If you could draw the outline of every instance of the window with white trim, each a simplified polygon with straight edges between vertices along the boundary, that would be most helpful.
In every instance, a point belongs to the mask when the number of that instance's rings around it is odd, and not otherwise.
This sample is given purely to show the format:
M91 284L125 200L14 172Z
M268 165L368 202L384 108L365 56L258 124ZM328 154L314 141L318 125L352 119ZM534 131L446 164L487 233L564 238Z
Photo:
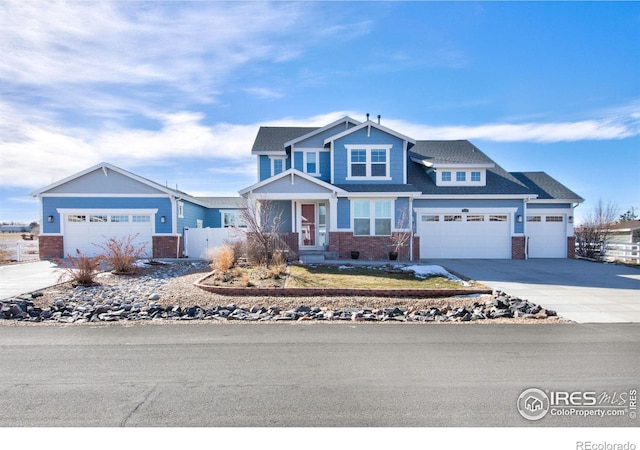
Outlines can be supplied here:
M452 173L449 171L443 171L441 175L441 180L444 182L450 182L452 179Z
M240 211L238 210L232 210L230 211L222 211L222 225L224 228L235 227L246 227L244 220Z
M272 175L272 176L276 175L284 171L285 169L285 159L283 158L272 158L271 161L272 171L271 169Z
M348 153L348 168L347 179L390 179L390 153L391 145L369 146L346 145Z
M184 203L180 201L178 203L177 201L178 218L184 218Z
M304 152L304 168L305 173L312 175L319 175L319 157L318 152Z
M149 215L133 215L132 218L132 222L137 223L147 223L151 221L151 219Z
M484 186L486 183L486 170L480 170L460 169L454 170L451 168L442 168L442 170L437 170L436 184L440 186Z
M70 222L86 222L86 216L84 215L76 215L72 214L67 216L67 221Z
M353 200L353 223L354 235L363 236L386 236L391 235L392 211L392 200Z
M457 171L456 174L456 181L459 182L465 182L466 180L466 172L462 171Z
M563 216L546 216L546 219L545 217L546 222L563 222Z
M474 182L481 182L481 172L477 171L472 171L471 174L471 181Z

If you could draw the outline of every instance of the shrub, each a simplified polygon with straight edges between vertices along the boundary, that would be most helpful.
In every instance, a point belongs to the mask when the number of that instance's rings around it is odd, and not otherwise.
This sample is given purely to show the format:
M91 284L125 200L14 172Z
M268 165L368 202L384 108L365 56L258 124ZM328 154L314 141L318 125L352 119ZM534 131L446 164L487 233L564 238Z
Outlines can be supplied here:
M121 274L128 274L134 272L136 268L134 264L136 260L143 256L146 248L146 243L137 246L132 242L137 238L138 234L135 235L121 238L112 237L107 239L103 245L93 244L105 251L104 252L103 258L107 265L114 273Z
M2 248L0 248L0 262L1 264L5 264L11 262L10 254L6 249Z
M272 256L271 261L270 272L274 278L279 278L286 273L286 258L282 252L275 252Z
M69 254L67 256L69 262L55 258L54 262L64 270L59 279L60 282L70 281L75 285L79 285L87 287L95 285L95 277L100 271L104 256L100 255L91 257L84 254L76 248L76 258Z
M224 245L222 246L213 248L208 251L207 254L211 261L211 267L215 270L226 272L230 270L234 265L236 260L235 257L235 252L233 247L229 245Z

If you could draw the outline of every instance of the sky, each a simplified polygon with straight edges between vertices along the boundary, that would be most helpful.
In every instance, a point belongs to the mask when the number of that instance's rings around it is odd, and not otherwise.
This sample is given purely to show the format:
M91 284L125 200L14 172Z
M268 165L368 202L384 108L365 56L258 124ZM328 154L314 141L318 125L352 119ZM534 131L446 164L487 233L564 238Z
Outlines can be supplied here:
M195 196L230 196L257 181L256 157L249 152L260 126L322 126L346 115L362 121L380 114L382 124L417 140L468 139L508 171L545 171L585 199L576 210L576 223L588 215L599 200L616 203L622 214L633 206L640 216L640 2L255 2L179 1L173 2L0 0L0 221L32 222L38 219L38 202L29 193L104 161Z

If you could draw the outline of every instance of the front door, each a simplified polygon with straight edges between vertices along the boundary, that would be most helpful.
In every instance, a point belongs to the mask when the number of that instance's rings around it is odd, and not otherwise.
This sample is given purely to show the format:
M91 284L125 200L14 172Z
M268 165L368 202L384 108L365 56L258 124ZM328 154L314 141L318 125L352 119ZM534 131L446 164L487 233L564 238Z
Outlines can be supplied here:
M325 202L319 202L317 203L304 203L300 205L300 246L308 248L325 248L327 237L327 206Z

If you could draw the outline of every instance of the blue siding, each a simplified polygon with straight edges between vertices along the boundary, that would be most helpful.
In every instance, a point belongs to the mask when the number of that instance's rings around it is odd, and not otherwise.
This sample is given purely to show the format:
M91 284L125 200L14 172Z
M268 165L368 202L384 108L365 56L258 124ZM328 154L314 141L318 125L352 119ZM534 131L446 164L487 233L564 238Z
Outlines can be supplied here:
M350 200L346 198L338 198L337 207L337 229L348 229L351 227L350 218Z
M184 208L183 210L184 214L184 218L177 218L177 227L178 233L183 234L184 232L184 228L197 228L197 220L200 219L204 222L206 214L206 208L202 206L194 204L190 202L183 200Z
M320 172L321 176L318 178L324 181L329 182L331 181L330 167L330 163L331 157L329 152L324 151L319 153Z
M258 165L259 175L259 180L261 181L270 177L271 175L271 162L268 156L264 155L259 155Z
M292 230L292 219L291 221L292 213L292 201L274 201L274 209L276 213L282 212L281 216L282 222L279 231L283 233L290 233Z
M531 210L532 209L571 209L573 205L566 203L568 204L559 204L551 203L547 204L539 203L528 203L527 205L527 209Z
M395 202L395 219L394 228L409 228L409 219L410 215L409 206L409 198L398 198ZM403 218L403 212L404 214L404 221L400 222Z
M205 217L203 227L216 228L222 228L222 216L220 208L208 208L205 212Z
M300 171L304 172L303 163L303 153L301 152L294 152L293 155L293 168Z
M315 135L305 140L299 142L295 144L295 148L324 148L324 140L328 138L337 134L341 133L347 129L345 123L343 122L329 129ZM351 128L355 125L349 124L349 128Z
M404 174L405 168L403 163L404 159L403 145L404 141L396 137L371 127L371 132L369 138L367 135L367 127L334 141L334 183L339 184L377 184L382 182L379 181L346 180L348 172L348 153L345 145L357 144L368 145L392 145L389 156L390 162L390 175L392 179L389 181L383 181L384 184L402 184L404 181Z
M173 214L170 199L157 197L155 198L139 197L133 198L121 197L43 197L42 201L44 222L42 232L45 233L60 233L60 226L61 218L56 208L79 209L157 209L155 228L156 233L171 233L171 227ZM50 215L54 217L54 223L48 223L45 219ZM160 216L166 216L166 223L160 223Z

